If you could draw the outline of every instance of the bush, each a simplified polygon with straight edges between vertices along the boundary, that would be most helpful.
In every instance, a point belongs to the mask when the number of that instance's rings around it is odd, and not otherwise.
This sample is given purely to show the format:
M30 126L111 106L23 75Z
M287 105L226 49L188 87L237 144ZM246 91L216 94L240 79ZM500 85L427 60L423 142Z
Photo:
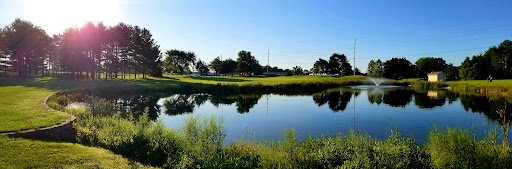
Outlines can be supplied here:
M436 168L512 168L512 156L509 151L496 144L496 137L493 137L493 134L489 134L486 139L479 141L470 138L469 132L466 130L458 130L447 127L446 131L439 131L435 125L429 134L426 146L426 150L431 157L433 167Z

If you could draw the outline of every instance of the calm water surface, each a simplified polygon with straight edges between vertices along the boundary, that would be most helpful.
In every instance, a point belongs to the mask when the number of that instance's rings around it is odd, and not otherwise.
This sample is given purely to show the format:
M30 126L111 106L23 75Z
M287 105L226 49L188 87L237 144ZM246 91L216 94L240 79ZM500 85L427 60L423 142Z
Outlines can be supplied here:
M219 95L201 94L137 95L124 97L102 96L120 105L125 112L139 112L146 107L150 107L150 117L155 120L162 120L166 126L174 128L181 127L186 118L197 115L222 117L227 131L226 142L237 141L241 139L261 141L266 140L277 140L281 138L281 130L288 128L293 128L297 131L300 141L309 135L316 136L348 133L352 129L368 134L373 137L383 139L389 136L391 129L397 127L402 135L412 136L419 145L423 144L434 124L443 130L448 126L453 128L466 129L476 132L478 138L482 138L488 128L498 127L498 133L502 134L502 126L510 126L511 112L512 106L502 99L495 99L466 95L459 95L446 91L432 91L418 92L401 88L365 89L355 89L342 88L329 90L311 95L278 95L274 94L260 95L225 96ZM506 112L500 116L499 111Z

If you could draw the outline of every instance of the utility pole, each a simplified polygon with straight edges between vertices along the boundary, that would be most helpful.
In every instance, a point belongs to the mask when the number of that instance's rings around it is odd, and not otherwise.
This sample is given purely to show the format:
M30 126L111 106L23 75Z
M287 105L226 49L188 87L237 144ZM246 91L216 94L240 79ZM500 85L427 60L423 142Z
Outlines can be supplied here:
M222 62L222 53L220 59Z
M356 64L355 60L356 52L356 37L354 40L354 59L353 57L354 61L354 70L353 75L355 75L356 71Z
M269 50L268 48L267 58L268 56L267 60L268 58L267 62L268 60L267 67L267 74L269 74L269 65L270 67L269 62Z

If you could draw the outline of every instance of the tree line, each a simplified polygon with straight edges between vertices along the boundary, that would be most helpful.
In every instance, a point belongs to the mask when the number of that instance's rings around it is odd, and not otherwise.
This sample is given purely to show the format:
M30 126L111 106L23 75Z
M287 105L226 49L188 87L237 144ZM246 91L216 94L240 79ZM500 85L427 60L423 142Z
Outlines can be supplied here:
M251 76L260 75L267 69L271 72L285 72L289 75L300 75L309 73L346 75L363 74L357 69L352 69L345 54L334 53L326 60L319 58L310 70L303 69L299 66L295 66L292 70L260 65L250 51L240 50L236 60L217 57L208 63L197 58L194 52L175 49L165 51L162 55L159 46L148 29L122 23L109 27L99 23L89 22L79 28L74 27L66 29L63 33L50 36L40 27L28 21L16 18L12 23L0 29L0 65L6 77L9 71L15 73L20 77L35 76L64 76L83 79L106 79L123 78L127 76L141 74L144 79L147 75L156 76L161 76L163 72L180 74L191 73L193 68L201 75L207 75L210 71L216 74ZM512 44L511 40L505 40L500 45L489 48L485 53L466 58L459 68L441 58L424 57L417 60L414 64L405 58L393 58L384 62L379 59L369 61L367 72L367 76L396 79L415 78L425 78L428 73L435 71L442 71L446 73L448 80L471 79L485 79L491 76L495 78L512 78Z
M173 49L165 52L164 66L166 72L171 73L182 74L191 72L191 67L195 67L196 70L200 75L204 75L211 71L213 71L216 75L221 74L230 75L232 76L238 73L243 76L252 76L259 75L263 74L263 68L251 53L250 51L244 51L246 50L239 51L236 61L232 59L221 60L218 56L209 63L207 63L199 59L196 62L196 56L194 52Z
M143 79L146 75L157 76L161 76L162 72L162 67L160 47L152 37L151 33L148 29L121 23L111 27L108 27L100 23L95 24L90 22L79 28L68 28L62 33L50 37L42 28L22 19L15 19L15 21L1 29L0 34L0 38L2 62L6 75L10 66L12 71L17 73L19 77L36 76L46 76L67 75L71 77L85 79L106 78L124 78L128 74L142 74Z
M492 46L483 54L475 55L472 57L467 57L458 68L452 64L447 64L445 60L441 58L425 57L418 59L414 64L405 58L393 58L384 62L379 59L370 61L367 70L367 76L372 77L383 77L392 79L421 78L426 78L428 73L436 71L443 71L446 75L448 80L462 80L487 79L490 75L494 78L512 78L512 42L509 40L505 40L498 46Z
M414 78L421 78L425 79L428 73L438 71L442 71L446 73L448 80L455 80L459 79L457 67L453 66L453 64L447 64L445 60L441 58L428 57L424 57L417 60L414 64L405 58L403 57L401 58L393 58L384 62L379 59L375 60L371 60L368 65L367 72L367 76L372 77L383 77L397 80L401 79Z
M475 55L470 58L468 57L463 61L459 69L459 72L461 79L466 79L470 80L475 79L486 79L490 75L494 78L512 78L512 43L510 40L506 40L497 46L493 46L488 49L484 54Z

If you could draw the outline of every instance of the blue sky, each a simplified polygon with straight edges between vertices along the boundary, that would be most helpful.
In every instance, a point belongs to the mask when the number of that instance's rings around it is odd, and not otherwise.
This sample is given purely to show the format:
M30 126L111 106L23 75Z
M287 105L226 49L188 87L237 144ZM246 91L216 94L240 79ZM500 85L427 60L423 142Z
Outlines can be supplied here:
M386 60L395 57L405 57L413 62L422 57L441 57L455 65L460 65L464 58L484 52L490 46L497 45L506 39L512 39L512 1L350 1L301 1L297 0L281 1L270 0L238 1L205 1L185 0L181 1L89 0L66 1L58 0L39 1L35 0L0 0L0 25L7 25L17 17L29 20L45 29L49 34L62 33L67 27L80 26L87 20L95 22L103 21L107 26L122 22L147 28L151 30L162 51L173 49L194 51L200 59L208 61L222 54L223 58L235 58L239 50L250 50L263 66L267 64L267 50L270 50L270 65L285 68L291 68L296 65L309 69L318 58L327 59L334 52L345 54L353 64L354 38L357 38L356 57L356 66L365 72L370 59Z

